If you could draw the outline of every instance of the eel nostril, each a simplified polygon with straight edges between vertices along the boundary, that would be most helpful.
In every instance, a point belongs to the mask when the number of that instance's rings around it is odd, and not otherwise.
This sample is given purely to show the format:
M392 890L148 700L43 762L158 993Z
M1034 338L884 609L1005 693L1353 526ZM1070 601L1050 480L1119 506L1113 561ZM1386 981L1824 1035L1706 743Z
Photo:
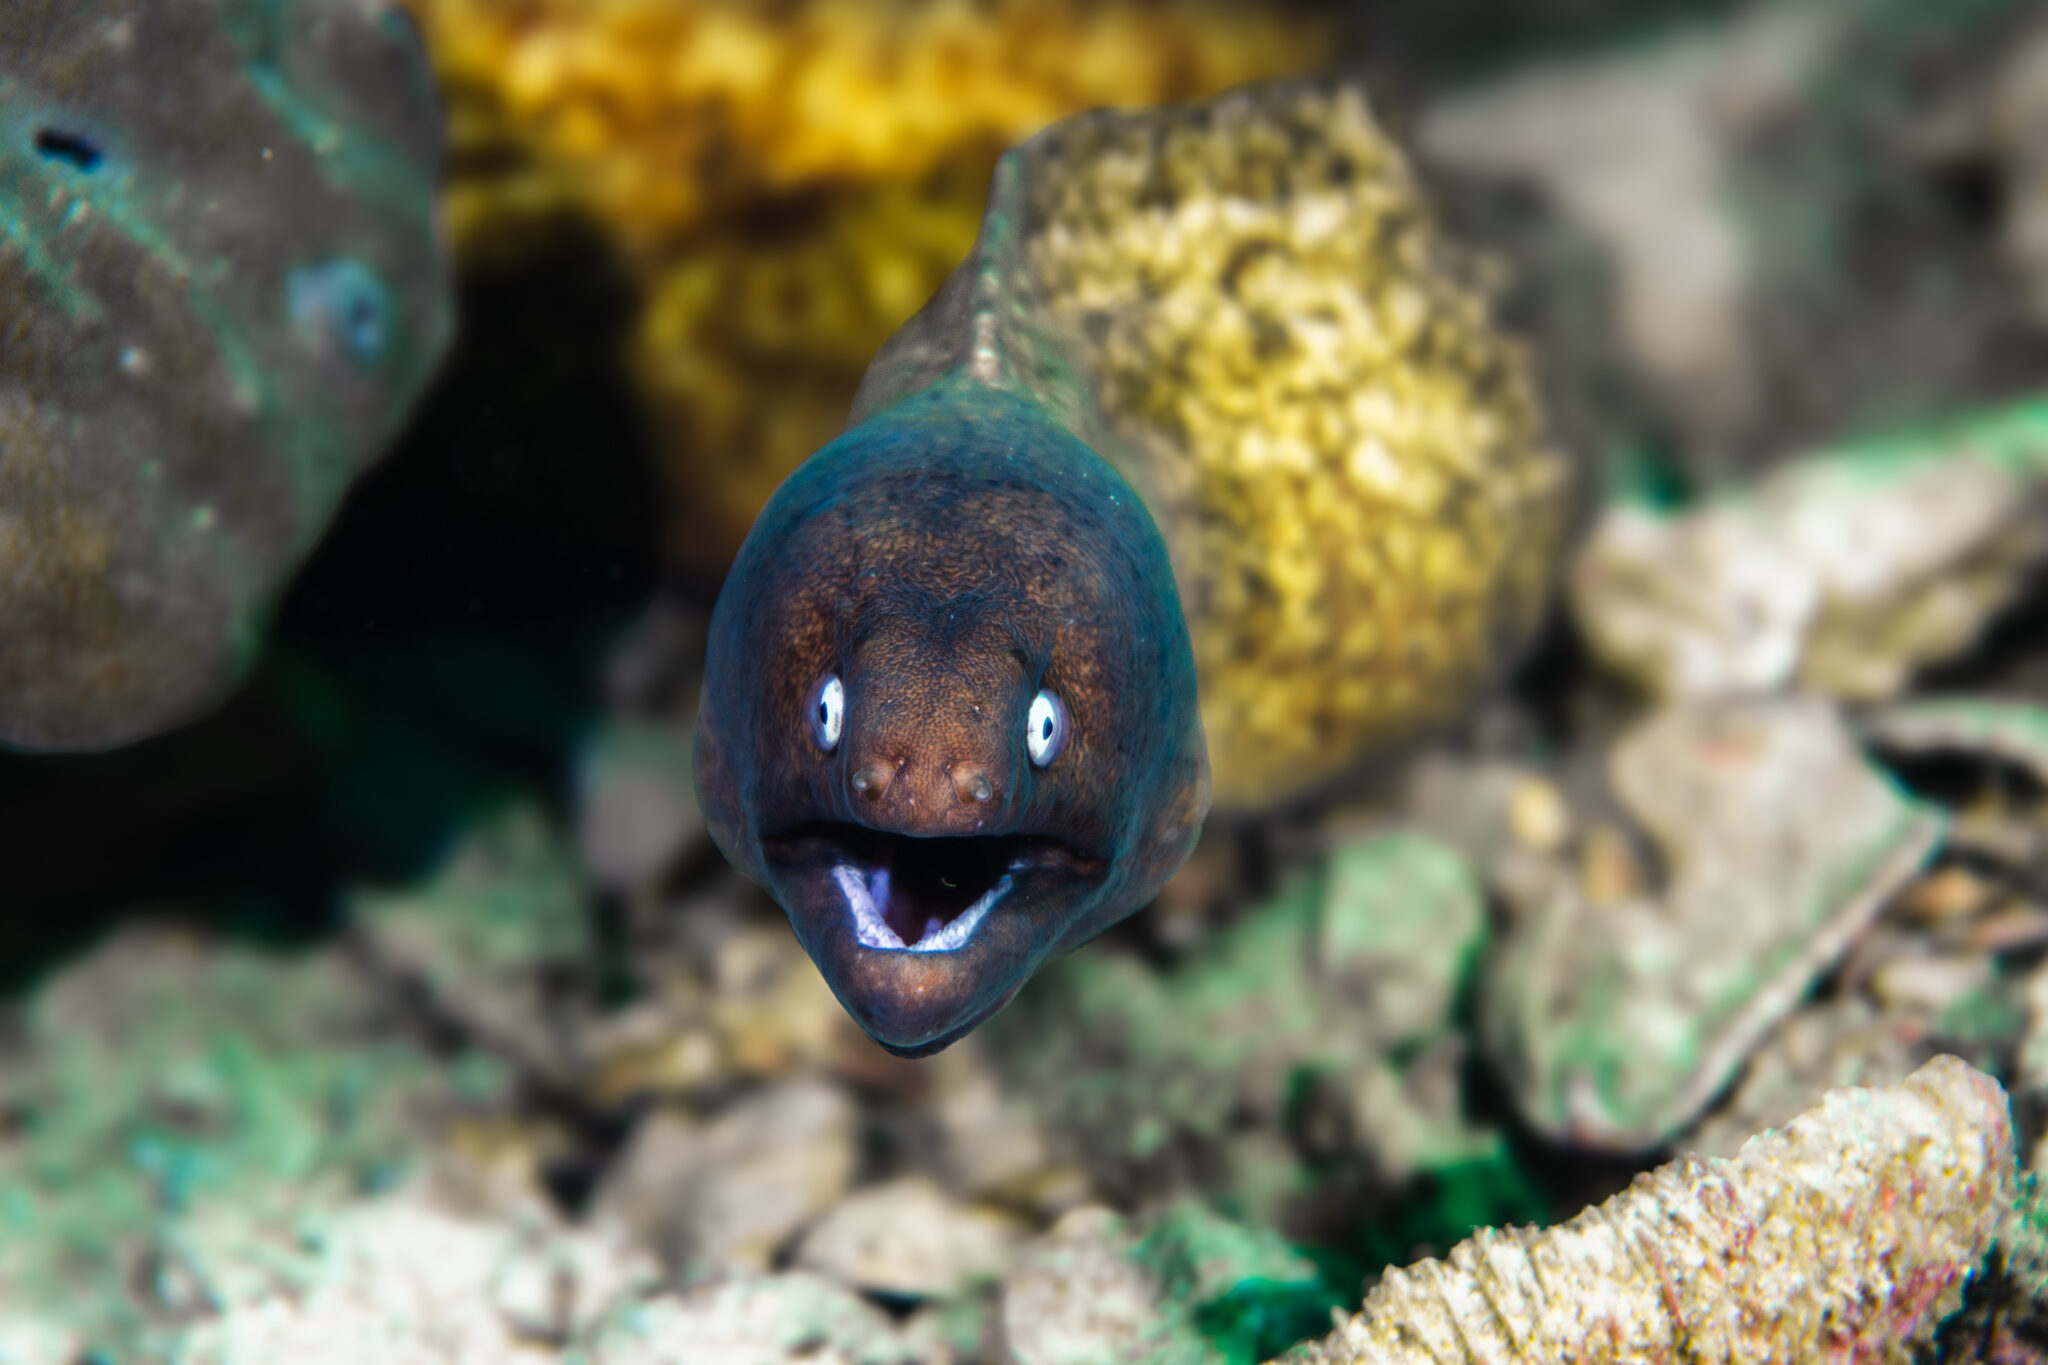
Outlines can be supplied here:
M887 781L881 763L870 762L857 769L851 777L850 784L857 793L865 794L880 789Z
M956 794L962 801L987 802L993 797L993 787L986 775L979 770L967 769L951 775Z

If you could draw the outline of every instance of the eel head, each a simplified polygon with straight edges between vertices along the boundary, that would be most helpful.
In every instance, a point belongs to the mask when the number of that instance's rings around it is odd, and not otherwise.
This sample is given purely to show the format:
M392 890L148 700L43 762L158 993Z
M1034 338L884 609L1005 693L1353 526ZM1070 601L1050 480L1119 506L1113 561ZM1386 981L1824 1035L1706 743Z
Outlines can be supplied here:
M1191 851L1208 808L1209 784L1190 646L1164 544L1139 498L1109 465L1024 399L958 380L924 392L861 424L811 458L772 498L745 543L714 610L696 749L698 788L714 838L733 864L769 889L848 1012L886 1049L911 1057L941 1050L1001 1007L1048 956L1080 944L1146 903Z

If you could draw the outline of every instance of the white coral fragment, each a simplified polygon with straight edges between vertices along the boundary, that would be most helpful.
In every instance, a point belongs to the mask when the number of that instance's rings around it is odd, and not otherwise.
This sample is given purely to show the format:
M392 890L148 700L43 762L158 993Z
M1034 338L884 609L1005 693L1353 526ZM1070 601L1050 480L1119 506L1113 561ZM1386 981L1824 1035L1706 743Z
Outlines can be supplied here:
M1893 1088L1838 1090L1784 1129L1754 1138L1732 1160L1681 1159L1639 1178L1632 1188L1552 1230L1498 1229L1481 1232L1439 1260L1388 1273L1358 1313L1324 1340L1290 1354L1288 1365L1517 1365L1556 1361L1905 1362L1962 1300L1965 1283L1987 1254L2014 1195L2013 1137L2003 1093L1994 1081L1954 1058L1941 1056Z

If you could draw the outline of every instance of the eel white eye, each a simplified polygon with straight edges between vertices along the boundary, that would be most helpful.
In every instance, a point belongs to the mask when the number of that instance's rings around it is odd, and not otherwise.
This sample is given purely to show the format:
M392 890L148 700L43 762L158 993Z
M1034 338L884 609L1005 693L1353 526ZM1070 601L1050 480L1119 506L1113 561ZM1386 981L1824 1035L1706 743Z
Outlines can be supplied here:
M836 747L841 734L844 716L844 687L837 674L826 674L814 688L809 706L808 718L813 737L823 750L830 751Z
M1050 691L1040 690L1034 698L1027 714L1026 743L1028 755L1035 766L1044 767L1056 757L1065 745L1069 724L1067 712L1062 702Z

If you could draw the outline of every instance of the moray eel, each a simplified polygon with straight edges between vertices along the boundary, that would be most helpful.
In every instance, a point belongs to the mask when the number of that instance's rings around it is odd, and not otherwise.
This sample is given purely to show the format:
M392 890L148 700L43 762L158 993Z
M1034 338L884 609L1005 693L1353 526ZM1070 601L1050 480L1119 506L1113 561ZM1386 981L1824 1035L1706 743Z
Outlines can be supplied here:
M1219 809L1245 814L1304 799L1467 703L1532 629L1548 592L1570 481L1566 459L1547 444L1523 353L1493 330L1474 267L1437 238L1399 154L1372 123L1361 91L1342 80L1287 80L1248 87L1206 103L1088 114L1055 125L1001 159L975 251L871 364L847 428L777 489L745 541L714 608L697 733L697 785L713 837L734 866L769 888L848 1012L886 1049L909 1056L940 1050L1002 1006L1040 964L1146 904L1193 848L1213 796Z
M0 746L83 750L127 743L190 719L221 701L253 661L273 599L325 527L352 479L386 448L453 336L453 291L434 206L443 132L428 67L406 14L383 0L0 0Z

